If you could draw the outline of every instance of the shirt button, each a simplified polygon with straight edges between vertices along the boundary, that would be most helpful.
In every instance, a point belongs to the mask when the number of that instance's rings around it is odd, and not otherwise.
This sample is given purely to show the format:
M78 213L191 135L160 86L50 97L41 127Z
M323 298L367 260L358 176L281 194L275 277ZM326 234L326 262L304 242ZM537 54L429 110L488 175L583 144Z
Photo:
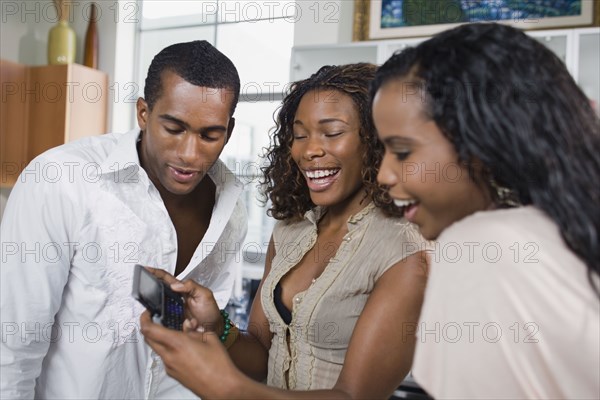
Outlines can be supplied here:
M301 298L300 297L296 297L295 300L296 303L300 303L301 302Z
M351 240L351 236L349 235L347 235L343 240L347 242L349 242Z

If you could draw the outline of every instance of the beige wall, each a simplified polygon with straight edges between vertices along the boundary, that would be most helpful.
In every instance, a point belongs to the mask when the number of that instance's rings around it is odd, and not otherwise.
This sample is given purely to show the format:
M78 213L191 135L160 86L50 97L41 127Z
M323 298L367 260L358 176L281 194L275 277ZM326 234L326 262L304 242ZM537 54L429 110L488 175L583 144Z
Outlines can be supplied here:
M295 22L294 33L294 46L309 45L332 44L347 43L352 41L352 26L354 6L354 0L328 0L324 1L304 0L300 0L296 2L297 6L297 10L301 10Z

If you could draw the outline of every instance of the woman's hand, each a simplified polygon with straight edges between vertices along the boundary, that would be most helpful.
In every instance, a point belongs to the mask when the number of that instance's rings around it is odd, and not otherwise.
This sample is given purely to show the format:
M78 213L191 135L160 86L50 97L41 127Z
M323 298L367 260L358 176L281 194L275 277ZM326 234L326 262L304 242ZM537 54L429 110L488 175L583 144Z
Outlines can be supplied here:
M216 332L222 335L224 322L217 304L212 292L207 288L202 286L191 280L180 281L164 270L147 267L145 268L158 278L168 283L173 291L183 294L185 300L186 318L184 322L184 331L197 330L201 332Z
M160 356L164 363L168 375L172 377L194 392L202 397L221 398L227 398L235 387L235 383L240 381L242 374L236 369L225 348L221 343L217 335L213 333L202 333L195 331L181 332L166 328L152 322L150 314L146 310L140 317L141 332L149 346Z

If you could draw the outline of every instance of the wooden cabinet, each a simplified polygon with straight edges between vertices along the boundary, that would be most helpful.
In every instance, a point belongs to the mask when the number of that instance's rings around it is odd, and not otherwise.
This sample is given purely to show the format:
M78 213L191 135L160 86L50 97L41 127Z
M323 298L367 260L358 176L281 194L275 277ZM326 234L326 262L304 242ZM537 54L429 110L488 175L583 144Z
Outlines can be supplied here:
M108 76L103 72L77 64L42 66L27 66L0 59L0 77L2 89L2 97L0 107L0 150L1 172L0 187L11 187L16 181L21 170L36 156L48 149L79 138L106 133L107 127L108 85Z
M16 179L13 175L18 173L23 167L27 154L26 146L27 142L27 108L25 103L17 92L27 83L27 70L25 66L5 61L0 61L1 100L0 103L0 157L1 169L0 184L2 188L11 185Z

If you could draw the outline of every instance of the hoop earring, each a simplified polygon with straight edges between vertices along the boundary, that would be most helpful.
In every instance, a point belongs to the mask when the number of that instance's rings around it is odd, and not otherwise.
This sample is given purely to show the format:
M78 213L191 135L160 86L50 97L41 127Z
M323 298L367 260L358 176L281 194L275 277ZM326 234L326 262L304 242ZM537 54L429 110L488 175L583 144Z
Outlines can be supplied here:
M498 205L508 207L518 207L522 205L516 192L516 191L498 184L493 177L490 177L489 182L492 188L496 195L496 198Z

